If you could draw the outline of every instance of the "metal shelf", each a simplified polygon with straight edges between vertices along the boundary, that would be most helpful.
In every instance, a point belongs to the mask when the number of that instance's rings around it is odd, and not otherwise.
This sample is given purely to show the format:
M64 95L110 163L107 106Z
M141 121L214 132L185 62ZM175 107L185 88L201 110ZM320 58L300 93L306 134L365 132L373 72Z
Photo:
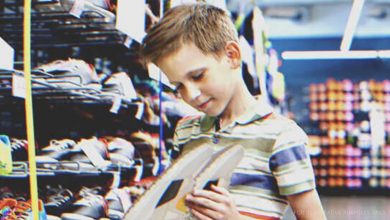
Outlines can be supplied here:
M111 21L97 12L89 11L82 12L80 19L72 15L62 7L58 0L50 0L46 1L32 0L32 12L31 16L32 20L31 34L32 38L32 47L36 48L47 47L60 47L109 44L125 44L127 36L115 28L115 21ZM5 0L0 3L0 36L4 38L10 45L17 49L22 47L23 17L23 0Z

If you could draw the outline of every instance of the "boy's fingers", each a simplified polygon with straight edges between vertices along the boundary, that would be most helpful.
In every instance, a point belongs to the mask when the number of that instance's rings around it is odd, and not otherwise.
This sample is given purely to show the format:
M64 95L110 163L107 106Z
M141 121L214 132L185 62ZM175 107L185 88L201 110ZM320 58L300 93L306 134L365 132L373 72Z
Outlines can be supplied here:
M219 203L226 202L226 196L213 191L207 190L194 190L192 194L195 197L202 197L207 198L215 202Z
M190 210L192 214L196 219L203 220L213 220L210 218L198 211L193 208Z
M220 208L218 203L214 202L214 201L207 198L203 197L188 195L187 194L186 201L191 208L194 207L198 206L201 207L205 207L209 209L219 211Z
M198 206L194 206L190 209L193 210L194 210L202 215L208 219L223 219L224 215L222 212L215 211L208 208L209 207Z
M229 194L228 190L222 187L219 187L215 185L211 185L211 188L213 191L223 195L229 195Z

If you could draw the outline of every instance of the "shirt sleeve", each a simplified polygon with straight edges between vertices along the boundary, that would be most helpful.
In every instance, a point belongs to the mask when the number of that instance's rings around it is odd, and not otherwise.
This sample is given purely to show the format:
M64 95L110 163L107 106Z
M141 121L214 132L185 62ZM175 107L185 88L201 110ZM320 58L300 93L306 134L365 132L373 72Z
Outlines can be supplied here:
M308 140L308 138L304 131L293 122L291 122L279 135L273 147L272 153L269 162L270 169L276 180L279 189L279 193L284 196L296 194L316 188L315 187L315 178L309 155L306 147Z

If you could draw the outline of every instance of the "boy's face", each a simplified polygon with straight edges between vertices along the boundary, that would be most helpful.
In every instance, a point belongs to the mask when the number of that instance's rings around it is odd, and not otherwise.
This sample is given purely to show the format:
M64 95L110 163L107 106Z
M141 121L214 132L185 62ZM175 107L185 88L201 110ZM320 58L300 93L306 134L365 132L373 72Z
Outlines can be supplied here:
M231 102L236 86L239 81L240 73L240 55L236 56L238 48L237 43L231 42L226 45L225 51L222 52L219 58L210 54L206 55L192 43L183 45L178 51L161 59L157 63L161 70L165 73L172 84L174 84L184 100L193 107L202 112L210 116L217 116L221 114L229 108L231 108L233 103Z

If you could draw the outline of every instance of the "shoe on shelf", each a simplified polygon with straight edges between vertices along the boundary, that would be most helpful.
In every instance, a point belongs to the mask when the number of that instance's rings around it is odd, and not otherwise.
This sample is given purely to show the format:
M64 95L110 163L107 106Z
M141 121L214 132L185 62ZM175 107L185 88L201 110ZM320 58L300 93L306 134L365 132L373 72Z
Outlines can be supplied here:
M64 220L94 220L107 217L107 204L103 196L90 194L82 198L74 203L72 209L68 212L61 215L61 219Z
M5 198L1 200L0 201L0 210L2 210L7 207L13 209L17 204L18 203L17 200L10 198Z
M27 161L28 159L28 144L27 140L23 140L14 138L11 138L11 151L12 157L14 161Z
M129 167L134 165L134 158L135 148L133 144L125 139L116 137L110 140L107 140L107 148L109 152L110 158L113 163L113 164L117 164L126 166L130 166Z
M89 187L84 186L80 189L79 194L79 196L82 197L86 197L90 195L103 195L104 193L104 191L102 187L101 186Z
M82 150L73 147L77 144L72 140L68 139L63 139L61 140L51 140L49 144L49 146L43 148L40 152L36 159L38 163L53 162L57 162L61 160L71 153L72 152L78 152Z
M112 220L116 220L116 219L120 220L123 219L124 215L129 209L132 205L130 196L126 189L122 188L123 189L113 189L109 192L106 194L105 198L108 204L108 217Z
M83 3L84 4L81 13L76 15L79 17L84 11L87 12L95 12L99 14L104 17L106 22L112 23L116 20L116 16L110 11L108 10L112 10L115 8L111 2L112 1L100 0L84 0ZM76 3L81 1L75 0L60 0L61 4L66 11L72 12L72 9Z
M75 200L75 198L72 192L68 189L51 188L50 192L51 191L46 200L45 207L47 213L52 215L59 216L71 206Z
M77 85L81 86L87 86L96 89L100 90L101 86L98 80L98 76L94 67L90 64L89 64L82 60L69 58L68 60L56 60L46 64L34 68L35 71L41 71L53 75L53 78L47 78L46 81L52 83L61 87L66 88L70 87L73 88Z
M134 87L130 77L129 77L127 73L123 72L113 73L104 83L103 86L103 91L109 93L120 95L130 100L135 99L137 99L137 95Z

